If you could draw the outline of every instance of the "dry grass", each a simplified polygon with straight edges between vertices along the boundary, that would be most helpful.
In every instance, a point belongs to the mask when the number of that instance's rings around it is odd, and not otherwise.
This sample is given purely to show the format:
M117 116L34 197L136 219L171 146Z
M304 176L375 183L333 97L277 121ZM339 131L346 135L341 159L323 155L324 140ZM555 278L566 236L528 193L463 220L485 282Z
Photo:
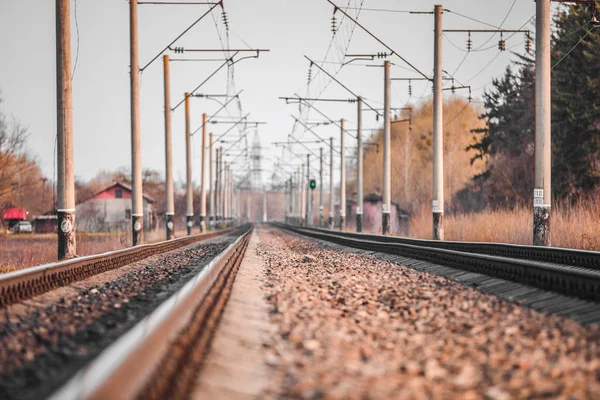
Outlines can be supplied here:
M532 208L526 207L518 207L513 210L498 210L475 214L449 214L445 216L445 240L465 241L498 242L530 245L532 241ZM598 229L600 222L600 202L588 200L571 207L560 204L552 209L551 230L551 238L552 246L590 250L600 250L600 233ZM411 237L427 239L431 238L432 226L432 219L430 210L422 209L412 217L410 224Z
M8 235L0 236L0 273L9 272L15 270L57 261L57 240L55 235L37 235ZM131 244L127 235L122 233L114 234L77 234L77 254L81 256L96 254L124 248Z

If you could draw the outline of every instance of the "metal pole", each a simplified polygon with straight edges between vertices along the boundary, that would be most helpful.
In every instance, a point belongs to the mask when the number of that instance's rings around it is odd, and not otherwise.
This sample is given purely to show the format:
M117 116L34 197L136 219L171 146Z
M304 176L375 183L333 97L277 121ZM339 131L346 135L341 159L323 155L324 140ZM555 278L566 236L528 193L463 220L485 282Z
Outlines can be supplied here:
M137 0L130 0L130 80L131 102L131 140L132 164L132 245L135 246L143 242L144 217L143 210L143 196L142 179L141 156L140 117L139 92L139 72L138 51Z
M334 170L333 149L334 151L333 142L333 137L330 137L330 182L329 205L329 229L334 230Z
M305 218L305 226L309 227L310 223L309 221L310 217L310 197L311 191L309 181L310 183L310 154L307 154L307 162L306 179L307 177L306 183L307 181L306 188L306 205L305 213L306 211Z
M193 197L192 174L191 140L190 107L190 97L189 93L184 93L185 107L185 132L186 154L186 216L187 236L192 234L194 211L193 208Z
M390 98L391 90L390 67L390 62L385 60L384 67L384 128L383 151L383 187L382 220L382 235L389 235L391 222L390 220L391 206L391 133Z
M533 244L537 246L551 246L550 228L551 206L551 75L550 18L550 0L537 0L536 5L536 58L535 81L535 133L534 204L533 227Z
M320 151L320 159L319 182L319 227L323 227L324 223L324 216L323 193L324 188L323 183L323 149L321 146Z
M210 201L210 209L209 224L209 229L212 229L214 225L215 215L215 209L214 211L215 203L215 193L213 177L213 135L211 132L209 135L209 169Z
M172 168L172 143L171 120L170 87L169 56L164 54L163 59L164 81L164 107L165 129L165 173L166 177L165 181L166 199L166 237L168 241L174 237L174 224L173 220L174 212L174 194Z
M433 240L444 240L444 225L443 221L444 205L444 188L443 147L443 106L442 83L442 5L435 5L435 23L434 46L434 83L433 126L433 161L434 165L433 178L433 198L432 202L433 220Z
M341 119L340 124L341 130L340 134L341 140L341 160L340 164L341 170L340 177L341 175L340 194L340 230L344 230L345 226L346 206L346 179L345 156L345 142L344 138L345 134L344 125L344 119Z
M363 189L363 153L362 130L362 97L357 97L357 109L358 113L357 120L358 127L357 128L357 191L356 214L356 232L362 232L363 214L363 196L364 198Z
M205 177L206 173L206 122L207 116L205 112L202 119L203 123L202 128L202 133L201 160L201 174L200 183L201 187L200 200L200 214L199 218L200 226L200 233L205 232L206 228L206 181Z
M58 260L71 259L76 256L75 195L73 153L72 95L70 17L70 0L56 0L56 49L57 81L57 204L58 239Z

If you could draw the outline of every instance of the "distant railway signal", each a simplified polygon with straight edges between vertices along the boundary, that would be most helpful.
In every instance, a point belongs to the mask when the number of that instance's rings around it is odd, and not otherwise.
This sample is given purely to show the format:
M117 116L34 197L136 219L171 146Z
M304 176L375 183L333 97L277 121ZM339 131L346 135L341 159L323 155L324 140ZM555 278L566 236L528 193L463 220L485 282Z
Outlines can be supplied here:
M310 182L310 189L313 190L316 188L316 181L315 179L311 179Z

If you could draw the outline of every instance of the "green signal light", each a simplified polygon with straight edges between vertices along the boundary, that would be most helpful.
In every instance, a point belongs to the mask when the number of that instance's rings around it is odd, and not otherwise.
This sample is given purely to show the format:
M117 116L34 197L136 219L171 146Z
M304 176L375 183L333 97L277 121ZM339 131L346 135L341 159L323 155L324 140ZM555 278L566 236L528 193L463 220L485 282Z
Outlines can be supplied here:
M316 187L316 181L313 179L311 179L310 182L310 186L311 190L314 190Z

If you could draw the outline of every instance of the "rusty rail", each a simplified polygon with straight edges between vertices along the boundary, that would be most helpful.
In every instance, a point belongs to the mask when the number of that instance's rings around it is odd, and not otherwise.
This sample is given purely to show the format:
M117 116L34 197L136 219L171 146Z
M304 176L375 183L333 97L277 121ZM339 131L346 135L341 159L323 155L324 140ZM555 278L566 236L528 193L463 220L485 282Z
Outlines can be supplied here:
M250 229L226 249L181 289L128 332L104 351L91 363L80 371L49 399L99 399L116 398L173 399L186 398L200 366L229 295L234 279L247 247L252 230Z
M233 228L204 234L193 235L153 244L141 245L125 249L48 264L12 272L0 275L0 308L17 303L49 291L128 264L139 261L154 255L167 252L201 241L232 232Z

